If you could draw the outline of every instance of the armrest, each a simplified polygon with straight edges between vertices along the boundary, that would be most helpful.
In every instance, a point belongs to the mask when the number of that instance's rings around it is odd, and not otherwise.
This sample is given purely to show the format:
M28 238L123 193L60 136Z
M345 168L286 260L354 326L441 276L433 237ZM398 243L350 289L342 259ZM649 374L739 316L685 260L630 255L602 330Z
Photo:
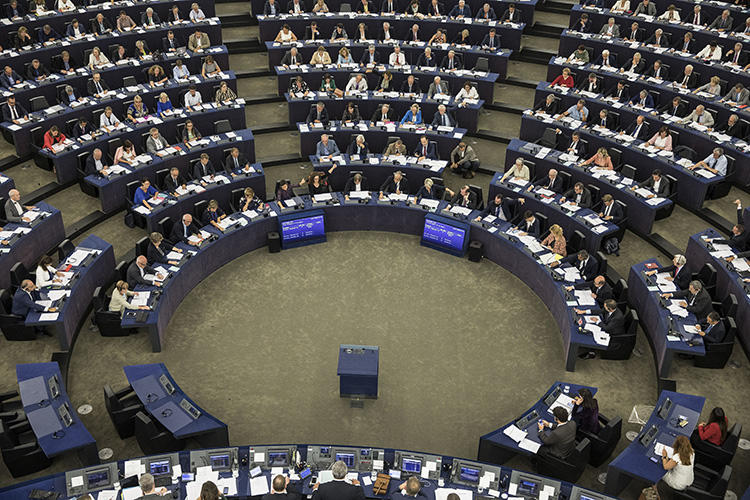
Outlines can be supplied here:
M711 480L718 478L720 472L715 471L707 466L696 463L694 467L695 472L708 479Z

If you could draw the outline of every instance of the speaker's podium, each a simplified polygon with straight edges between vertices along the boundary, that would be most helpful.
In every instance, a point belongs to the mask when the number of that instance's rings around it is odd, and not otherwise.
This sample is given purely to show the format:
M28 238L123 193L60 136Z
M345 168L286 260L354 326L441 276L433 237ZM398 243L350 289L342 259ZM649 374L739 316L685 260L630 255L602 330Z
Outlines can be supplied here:
M379 347L375 346L353 345L342 345L340 347L337 374L340 379L340 397L352 399L352 407L363 407L362 399L377 399L378 393L379 353Z

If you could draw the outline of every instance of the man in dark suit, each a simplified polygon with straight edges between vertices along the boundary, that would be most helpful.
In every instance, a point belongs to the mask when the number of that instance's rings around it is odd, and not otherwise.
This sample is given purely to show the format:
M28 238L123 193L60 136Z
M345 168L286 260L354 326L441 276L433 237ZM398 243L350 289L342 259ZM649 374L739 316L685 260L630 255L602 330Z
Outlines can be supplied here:
M13 297L12 304L12 314L23 317L25 319L30 311L37 311L41 312L45 311L45 307L35 302L43 299L39 291L38 292L35 285L30 279L26 279L21 282L21 286L17 290ZM48 312L55 312L57 308L49 308Z
M155 481L153 475L149 473L146 473L141 475L138 482L143 494L138 500L159 500L169 491L164 487L162 487L157 491L155 487Z
M741 123L737 114L731 114L726 123L719 125L716 129L717 131L736 138L740 138L744 137L744 131Z
M161 24L159 16L151 7L148 7L145 12L141 16L141 24L144 26L155 26Z
M438 106L438 110L435 114L431 123L433 127L445 126L452 127L456 125L454 120L447 111L445 105L441 104Z
M10 95L7 99L6 103L2 106L2 115L3 121L7 122L18 123L19 120L24 119L28 119L28 113L21 105L17 103L14 95Z
M312 21L310 25L306 27L305 34L305 40L309 40L313 41L318 40L323 40L326 38L322 34L319 29L316 21Z
M686 107L679 96L675 96L672 101L657 109L657 112L660 114L666 113L674 117L674 116L682 118L686 116L687 112Z
M175 36L173 31L169 30L166 37L162 39L162 43L164 52L167 53L175 52L179 48L185 45Z
M639 94L631 98L630 104L634 107L649 108L654 108L654 102L653 98L647 90L642 89Z
M570 203L582 208L591 208L591 192L580 182L576 182L573 188L564 193L562 203L566 200Z
M513 220L518 202L508 197L503 197L503 194L497 193L493 199L488 202L483 212L474 219L478 221L489 215L494 216L501 220L509 222Z
M85 175L97 175L106 176L108 173L107 168L108 170L107 162L100 148L95 148L86 160L85 169ZM75 126L79 128L79 125Z
M739 200L735 200L735 204L737 205L737 223L732 228L732 236L728 239L713 238L708 240L709 241L716 244L728 244L738 252L743 252L747 249L749 234L744 225L743 214Z
M704 342L708 344L713 343L723 342L726 335L726 331L723 324L720 319L720 315L716 311L712 311L707 317L705 322L695 325L698 330L698 334L703 338Z
M673 258L672 265L663 267L648 271L645 274L650 276L659 273L668 273L669 275L666 279L673 282L676 287L680 290L684 290L688 289L691 278L690 270L686 266L686 258L680 254L676 254Z
M656 60L648 69L644 74L645 77L651 77L664 80L669 78L667 68L664 67L661 60Z
M535 112L545 113L553 116L559 114L559 102L553 94L548 94L546 98L535 106L533 110Z
M538 453L541 455L551 455L563 459L567 458L575 448L576 430L576 421L568 421L568 410L561 406L556 408L552 411L555 421L553 424L545 420L538 422L538 436L543 445L539 448Z
M417 66L422 67L437 67L438 65L436 57L432 54L432 50L430 47L426 47L424 51L418 58L417 62Z
M688 64L683 68L683 74L676 77L674 83L682 88L688 89L692 89L696 87L697 81L697 75L694 73L692 65Z
M88 119L83 115L77 122L75 126L73 127L72 134L75 138L79 138L84 135L93 133L94 129Z
M481 46L484 48L489 48L495 50L501 48L501 37L496 33L496 29L493 27L485 37L482 41Z
M367 184L367 178L363 176L359 173L356 173L348 179L345 185L344 192L347 198L349 197L349 193L359 191L365 191L368 189L365 187Z
M98 13L95 18L91 20L91 32L97 35L104 35L112 31L112 26L109 20L102 15L104 14Z
M516 5L511 3L505 11L501 17L501 22L506 23L504 22L523 23L521 13L516 7Z
M314 500L365 500L364 492L357 479L353 480L351 485L345 481L348 468L345 463L341 460L334 462L331 468L333 477L333 481L323 484L315 483L312 498Z
M642 115L638 115L635 121L634 121L625 129L620 131L637 139L645 141L649 138L649 124L645 121L645 117Z
M432 0L427 10L429 16L446 16L448 12L445 10L445 6L437 0Z
M5 203L5 219L9 222L13 222L17 223L24 222L29 222L28 218L24 216L25 211L33 209L33 206L25 206L20 203L21 194L17 189L11 189L8 193L8 199Z
M699 321L704 321L709 313L713 311L712 304L712 300L710 296L705 290L702 283L697 280L691 281L687 290L682 290L672 293L661 294L666 298L684 298L685 300L679 303L682 307L686 308L688 312L693 313Z
M602 108L599 113L599 117L597 119L590 122L590 126L598 126L603 127L610 130L614 130L615 126L615 120L608 112L606 108Z
M404 498L416 498L425 499L429 498L426 493L422 491L422 484L420 480L417 476L410 476L407 480L401 483L396 490L391 493L387 498L387 500L403 500Z
M13 19L23 17L26 13L25 9L21 6L17 0L11 0L5 9L6 13L6 17L9 19Z
M672 48L676 51L681 52L689 53L693 53L693 46L694 42L692 32L687 32L682 39L677 39Z
M742 43L736 42L733 49L731 49L724 54L724 59L725 61L744 68L747 63L747 54L743 51L743 47Z
M393 122L397 120L395 113L390 107L390 104L384 103L374 112L371 118L371 122L374 124L378 122Z
M543 177L533 182L534 186L531 186L527 189L530 191L536 186L552 191L556 193L561 193L563 188L563 180L558 174L558 170L554 169L550 169L545 177Z
M2 74L0 74L0 85L7 89L11 89L15 85L23 82L23 78L14 71L10 66L6 65Z
M189 241L189 237L194 235L200 237L200 230L193 222L192 215L188 214L184 214L181 221L173 226L170 236L170 240L174 242L180 241L184 243L188 243L192 245L198 245L201 243L194 243Z
M193 179L198 180L203 178L210 175L212 179L215 174L215 169L212 164L207 153L201 153L200 160L193 165Z
M570 154L574 154L580 157L586 157L586 146L582 141L580 137L580 133L578 131L574 131L571 137L570 141L565 149L566 152Z
M654 192L656 196L662 197L666 197L669 195L670 191L669 181L663 177L661 170L655 168L649 178L639 184L638 187L642 187L650 190Z
M50 73L38 59L34 59L27 69L27 79L34 81L39 81L43 80L48 77Z
M420 87L419 82L417 82L414 76L410 74L404 82L401 87L401 93L410 94L418 94L422 93Z
M638 74L642 73L645 68L645 61L640 57L640 53L635 53L633 57L624 64L620 69L621 72L632 72Z
M420 139L420 143L416 147L413 155L419 159L418 161L425 159L437 160L437 151L436 144L428 140L427 136L421 135Z
M264 6L263 14L266 16L275 16L281 14L280 5L274 0L267 0Z
M227 157L225 161L225 171L231 175L235 175L236 171L250 166L250 162L245 156L241 154L239 148L233 148L230 153Z
M620 225L624 217L623 209L620 204L616 203L612 195L608 193L602 196L601 207L598 215L602 220L610 221L616 225Z
M70 56L69 51L62 51L59 57L52 57L52 66L53 72L60 73L66 75L74 73L77 66L74 60Z
M618 347L618 343L617 337L623 336L627 333L625 327L625 317L621 310L617 306L615 299L609 299L604 302L604 308L586 311L586 310L575 309L576 314L599 315L601 320L597 323L602 330L610 336L609 348L614 350ZM583 359L590 359L596 357L596 353L592 351L583 353L578 356Z
M581 276L584 281L588 281L593 280L598 270L599 262L592 256L590 256L586 250L581 250L575 254L569 255L559 261L553 263L552 268L557 265L568 264L578 269Z
M366 66L372 64L378 64L381 62L380 55L377 51L375 45L369 45L367 51L365 51L360 61L361 66Z
M175 193L177 189L182 187L186 185L187 183L186 179L181 175L179 169L176 167L171 167L169 174L165 178L163 182L163 189L170 193Z
M625 31L623 38L628 41L633 42L635 41L640 42L642 41L642 33L637 22L632 22L630 31Z
M571 291L575 289L580 290L590 290L592 298L594 298L600 307L604 307L605 300L606 301L614 298L613 288L607 283L605 277L601 275L597 275L592 281L586 281L580 282L574 286L570 286L566 287L566 290Z
M401 171L396 171L393 175L389 176L383 184L381 185L379 194L380 198L383 198L385 194L393 193L400 194L405 194L409 192L407 179L406 179Z
M530 210L526 210L523 215L523 219L516 227L517 229L537 238L540 236L540 223L539 221Z
M668 42L667 37L663 34L663 30L661 28L657 28L654 33L646 42L645 44L660 47L664 47L668 46Z
M606 97L611 98L615 98L618 102L623 103L628 102L630 98L628 88L624 81L618 81L617 84L606 93Z
M155 269L148 265L147 257L143 255L139 255L129 266L126 273L126 280L128 283L130 289L135 289L136 285L140 284L145 285L152 285L160 286L161 282L157 281L164 278L162 274L157 273ZM144 277L149 274L154 275L156 278L153 283Z
M327 128L329 123L329 119L327 111L323 102L318 102L315 106L311 108L306 119L306 123L310 124L315 123L322 123L323 127Z
M281 61L281 65L285 67L293 65L299 65L304 63L296 47L292 47L289 51L286 52Z
M596 60L595 64L606 67L616 68L616 55L612 54L606 49L602 51L600 57Z
M595 73L590 73L587 79L580 82L577 88L581 90L597 94L601 92L602 83Z
M716 17L714 21L710 24L708 29L712 30L715 29L719 31L728 31L732 29L733 23L733 19L730 15L730 11L726 8L720 15Z
M454 205L470 209L472 210L476 208L477 201L476 194L472 191L468 185L464 185L452 198L450 202L452 206Z
M102 94L110 90L110 89L106 82L101 78L101 74L99 72L95 72L92 77L87 83L87 90L90 96L94 96L98 97Z
M459 70L463 68L462 62L458 56L453 50L449 50L447 54L443 59L441 63L441 67L444 71L448 71Z
M300 497L298 493L291 488L289 476L280 475L273 476L271 492L263 496L261 500L298 500Z

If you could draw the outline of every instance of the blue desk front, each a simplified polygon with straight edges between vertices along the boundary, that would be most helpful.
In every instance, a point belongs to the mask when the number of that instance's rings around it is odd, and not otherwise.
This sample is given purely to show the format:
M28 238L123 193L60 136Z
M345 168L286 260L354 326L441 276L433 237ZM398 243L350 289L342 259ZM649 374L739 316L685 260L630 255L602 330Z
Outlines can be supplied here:
M184 297L200 282L216 270L242 255L266 245L268 231L278 231L277 215L281 212L276 203L271 203L269 214L247 216L240 214L229 216L239 221L231 230L222 233L209 225L203 229L216 238L212 241L204 241L199 248L180 244L185 250L195 254L181 265L162 286L163 293L143 324L127 316L121 321L124 328L147 327L153 351L158 353L163 347L169 321ZM580 332L573 309L577 304L565 291L558 276L543 264L517 239L510 239L505 232L511 224L497 220L496 223L472 222L470 238L483 243L485 257L509 271L526 283L548 308L558 324L562 338L566 371L574 371L579 349L593 350L606 348L596 343L590 334ZM305 208L320 208L324 211L326 231L346 231L369 230L394 232L416 235L422 235L427 209L413 203L413 197L407 202L378 201L376 195L362 203L355 201L345 201L340 193L334 193L336 204L314 203L307 197L303 198ZM436 211L441 212L448 204L441 201ZM473 211L468 219L472 220L481 213ZM295 210L284 209L285 214Z
M692 356L705 356L705 348L702 337L685 331L685 327L698 324L698 320L691 312L684 318L674 315L660 303L660 296L662 292L657 284L656 276L650 277L645 276L644 272L648 270L647 264L658 265L657 259L652 258L631 267L627 282L629 290L628 299L630 306L638 312L641 326L646 333L654 353L657 369L657 375L662 378L668 378L670 373L672 361L676 352ZM670 333L670 318L672 318L672 333Z
M114 281L115 273L115 260L112 245L94 235L89 235L75 249L83 251L94 250L99 253L86 265L81 268L81 262L73 262L67 259L61 264L59 270L70 266L69 272L75 273L73 284L63 287L52 287L42 290L48 293L52 290L61 291L69 291L70 295L64 299L62 308L58 310L56 319L42 320L40 311L31 311L26 318L26 326L41 326L50 328L54 331L62 350L71 350L80 327L88 315L91 298L95 289L100 286L106 288Z
M383 152L388 144L388 137L397 136L401 138L408 152L413 152L419 142L421 135L426 135L430 141L437 141L438 158L445 159L449 158L452 151L459 143L468 131L462 128L454 128L450 131L442 132L429 128L415 129L406 129L399 127L397 123L382 127L371 125L369 121L360 122L351 126L344 126L339 122L331 121L328 128L312 128L303 123L298 123L297 128L300 133L300 141L301 155L306 156L316 154L316 150L321 134L325 133L335 140L340 149L345 150L358 134L363 134L371 151Z
M26 500L32 489L38 489L55 492L67 497L65 472L32 480L0 488L0 495L6 500ZM237 497L251 497L249 465L239 465L238 469L232 472L236 474ZM439 471L440 476L445 488L474 491L475 498L486 498L487 489L480 491L476 488L452 482L447 472ZM364 482L371 479L370 472L359 472L357 475L363 487L366 498L387 499L387 495L373 495L372 484L365 486ZM435 490L439 487L437 481L422 479L422 491L424 500L435 500ZM238 462L242 464L253 463L253 446L239 446L238 451ZM195 500L187 495L187 482L179 481L167 488L176 493L176 498L190 500ZM182 472L195 472L190 463L190 451L181 451L178 455ZM567 482L562 482L552 498L570 498L573 485ZM293 480L291 484L293 489L305 495L312 494L308 480ZM509 484L511 475L515 470L505 467L500 467L500 484ZM308 460L308 444L296 444L302 462ZM396 450L388 447L384 452L385 463L394 463ZM401 481L394 479L390 482L388 495L395 493ZM270 483L271 475L269 468L264 466L260 474ZM117 465L120 478L115 479L123 478L125 461L118 461ZM441 456L443 463L453 464L454 456ZM499 488L500 495L507 493L507 486ZM221 472L220 477L229 477L229 473ZM285 447L289 444L269 445L269 446ZM417 451L403 450L409 453L422 453ZM111 484L103 488L112 488ZM284 467L284 474L289 471ZM318 473L314 467L313 474ZM324 446L337 446L325 444ZM95 490L92 494L97 495Z
M468 28L470 32L469 41L472 45L480 44L491 28L495 28L501 39L502 46L516 51L520 50L521 38L525 24L517 24L501 23L497 21L483 22L476 20L466 22L462 19L452 20L446 17L425 17L421 19L415 16L397 15L359 15L355 13L336 13L320 16L315 14L285 15L271 17L262 15L257 16L261 42L274 40L285 23L300 38L304 37L306 27L313 21L317 21L319 30L323 37L329 37L337 24L343 24L344 28L350 36L357 32L357 26L361 23L365 24L369 34L380 34L383 22L389 22L392 31L397 39L406 34L413 24L419 24L421 33L428 33L427 39L439 28L445 32L447 40L451 41L457 38L459 32Z
M184 96L188 91L189 86L195 85L197 90L202 95L205 102L213 101L214 87L219 84L216 78L204 79L197 74L193 79L186 81L178 81L171 79L163 86L153 88L146 84L130 87L120 88L121 82L109 87L116 91L114 95L103 98L86 97L86 101L74 107L63 106L64 110L47 115L46 110L41 110L29 115L31 121L23 125L15 125L9 122L0 123L0 128L11 135L12 141L19 155L29 154L33 149L32 130L43 124L45 133L51 126L56 126L67 135L67 124L73 120L85 118L98 130L100 124L98 116L107 107L111 107L115 116L123 121L127 115L127 109L131 100L137 95L141 95L147 108L155 111L159 95L163 92L169 96L170 100L176 107L181 105L184 101ZM233 72L227 72L229 78L226 80L230 88L236 91L236 80ZM75 95L79 97L89 95L87 91Z
M750 296L746 287L750 288L750 284L744 283L743 278L747 276L747 272L738 273L733 264L728 263L724 260L711 255L712 250L707 247L703 237L718 238L724 237L714 230L709 229L690 236L685 254L688 266L692 272L698 272L705 263L712 263L717 272L715 300L720 301L726 298L730 294L734 294L738 302L738 306L735 316L737 330L736 334L746 353L750 353Z
M657 442L671 447L676 437L681 435L689 438L698 421L705 401L704 397L690 395L668 391L662 391L657 402L654 410L644 426L640 435L608 465L605 488L605 492L610 495L617 495L627 486L632 479L642 480L650 484L656 484L665 473L662 464L654 450ZM658 433L648 447L644 446L638 439L653 426L658 427ZM668 397L674 404L666 418L662 419L658 414L661 407ZM681 427L677 425L679 417L684 417L688 424ZM651 458L658 458L654 462Z
M718 177L708 179L686 169L661 156L649 153L635 146L644 142L636 140L629 144L619 142L616 137L606 137L597 133L592 129L582 127L576 124L570 124L547 117L523 114L521 127L520 138L529 141L534 141L541 138L546 128L560 128L567 131L568 138L573 130L578 130L582 137L588 144L589 153L593 154L600 147L619 149L622 153L621 162L632 166L637 170L636 179L646 179L655 168L659 168L663 174L673 175L677 181L677 203L688 208L697 209L701 207L712 184L717 184L723 180Z
M136 146L138 151L144 151L145 147L143 135L148 133L150 128L155 127L159 129L161 135L171 142L171 138L176 137L178 125L184 123L187 119L191 119L197 129L208 134L214 131L214 122L221 119L229 120L233 130L237 130L246 128L244 100L240 100L228 105L220 105L209 104L210 108L205 108L201 110L189 111L185 108L167 118L159 118L155 115L148 115L147 120L137 124L127 123L127 127L120 130L114 130L110 133L105 133L92 140L80 142L74 142L63 150L56 154L46 149L39 150L38 154L51 161L54 166L59 184L72 181L77 178L78 156L85 151L91 153L96 147L108 152L108 141L119 137L122 141L129 140Z
M618 226L608 221L604 221L598 218L598 213L589 208L580 208L575 212L571 212L560 203L561 195L557 194L552 197L546 197L536 193L526 191L531 186L531 182L516 183L509 181L501 182L502 174L496 173L491 181L488 192L488 200L492 200L498 193L505 197L520 199L523 203L518 210L528 210L544 214L548 219L550 225L557 224L562 228L566 238L570 241L574 231L578 231L585 237L584 248L593 255L602 248L602 243L619 230ZM593 219L600 223L596 227L592 225ZM584 221L585 216L591 218ZM506 156L506 162L510 158Z
M289 110L289 122L294 123L305 122L312 106L319 102L323 102L330 117L337 119L342 116L349 102L355 102L361 117L366 120L373 116L382 104L389 104L395 112L399 122L405 115L413 103L419 104L423 122L429 124L437 112L439 104L445 104L449 114L456 120L457 124L471 132L476 132L478 125L479 112L485 101L480 100L475 104L469 104L459 107L453 98L444 102L426 98L426 93L416 97L405 96L395 97L389 94L370 92L366 94L348 95L342 98L332 97L325 93L310 94L307 98L298 98L285 94Z
M378 191L380 187L395 171L400 170L406 175L410 194L416 193L423 185L426 178L435 177L442 177L445 167L435 168L429 167L425 164L409 163L405 165L396 164L382 157L382 155L372 154L367 158L358 158L354 161L350 155L341 155L342 160L336 162L338 166L332 173L328 174L327 180L333 191L344 191L347 182L351 176L352 171L361 172L365 180L364 188L374 191ZM317 156L311 155L309 159L315 171L328 171L332 165L332 161L320 161ZM378 159L376 163L370 162L372 158Z
M554 420L551 411L558 396L553 399L552 404L547 404L546 400L556 391L567 398L574 398L582 388L586 388L596 395L597 387L586 386L556 381L539 400L520 416L502 427L480 437L479 443L478 460L498 464L502 464L516 455L534 456L533 452L519 446L520 443L508 436L505 431L513 426L528 433L524 440L532 441L537 444L542 444L538 434L537 424L540 419L550 421ZM523 427L516 426L516 422L534 411L539 418L534 418ZM571 412L575 405L565 404L566 409Z
M227 425L209 414L190 399L179 387L163 363L156 364L132 365L123 367L129 383L148 412L152 416L163 425L178 439L194 438L204 447L223 447L228 446L228 429ZM179 404L185 399L201 412L199 417L195 418L182 408ZM166 392L159 379L162 375L167 377L175 390L170 394Z
M106 177L90 175L85 177L84 182L93 186L97 189L102 211L106 213L113 212L131 204L133 200L127 200L127 186L129 182L138 181L144 177L149 178L153 185L157 184L156 173L176 166L180 171L181 175L187 177L192 176L191 161L199 158L202 153L208 154L211 161L215 168L222 169L226 158L225 150L236 146L240 151L240 156L251 162L255 161L254 138L250 129L235 130L232 136L225 134L205 136L211 143L188 148L181 144L175 144L181 149L173 154L161 156L157 154L142 153L151 158L150 163L140 163L132 167L123 163L118 165L128 170L119 174L111 174Z
M85 68L78 68L77 72L71 75L53 74L40 82L31 82L27 80L12 89L2 89L3 98L15 94L18 103L22 105L26 110L30 109L29 100L34 97L44 96L48 103L56 103L58 99L57 85L67 84L73 87L77 95L88 95L87 84L93 72L100 72L103 80L112 88L120 87L124 76L135 76L139 82L142 78L142 69L150 67L150 61L141 62L134 58L130 58L110 67L93 70ZM218 44L201 53L187 52L183 54L171 53L163 53L163 59L158 63L171 75L171 67L177 59L181 59L191 74L200 74L205 53L211 53L220 68L228 69L228 52L225 46ZM30 147L26 145L17 145L17 147Z
M379 351L378 346L341 345L339 351L337 374L340 378L340 397L364 397L378 399Z
M627 227L640 234L649 234L659 213L670 210L673 203L670 199L662 198L649 200L641 196L631 189L635 184L634 179L628 179L618 172L611 172L612 176L605 176L592 170L590 166L582 166L578 163L561 158L562 151L553 150L540 157L542 146L518 139L512 139L506 150L506 165L511 165L519 156L535 164L533 179L543 179L547 177L549 170L554 169L571 174L571 183L581 182L585 185L591 184L597 187L602 195L609 194L626 205L627 209ZM565 189L570 189L573 185L568 185Z
M498 48L492 49L488 47L452 44L436 44L428 45L426 41L419 42L403 42L400 46L407 64L416 65L424 51L429 46L437 64L441 63L449 50L454 50L461 61L464 69L471 70L476 67L479 57L487 58L489 71L494 74L496 79L504 80L507 76L507 68L509 59L513 51L507 48ZM384 65L393 51L393 44L375 41L349 41L345 43L324 41L300 41L288 43L266 41L270 69L279 68L284 55L289 51L292 46L297 47L301 62L309 63L318 46L324 46L334 64L338 59L338 52L342 46L347 46L354 62L359 63L370 45L374 45L380 61ZM302 68L289 69L283 71L294 75L306 72ZM280 94L288 88L288 82L279 80Z
M10 269L18 262L22 262L27 270L34 270L41 256L55 248L65 237L65 231L60 211L44 202L40 202L35 205L41 213L41 220L37 219L31 224L23 222L17 223L10 223L4 226L3 230L7 232L22 228L32 228L29 232L11 241L10 247L0 246L0 287L7 289L10 285Z
M59 366L55 363L17 364L16 368L19 391L28 420L41 448L47 457L51 458L70 451L76 451L81 462L85 466L99 463L96 441L82 423L66 392ZM62 421L58 412L62 406L66 406L72 422L68 425ZM52 397L48 381L55 376L60 394L56 397Z

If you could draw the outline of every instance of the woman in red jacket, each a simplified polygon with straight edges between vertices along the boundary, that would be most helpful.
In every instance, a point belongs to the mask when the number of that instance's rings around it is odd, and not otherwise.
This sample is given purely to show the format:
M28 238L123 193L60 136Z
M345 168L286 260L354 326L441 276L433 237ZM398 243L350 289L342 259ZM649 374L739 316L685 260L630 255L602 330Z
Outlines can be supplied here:
M52 126L44 135L43 149L52 149L52 145L56 144L61 143L66 140L65 135L61 132L59 130L57 126Z
M557 85L573 88L574 86L574 80L571 75L571 71L568 67L562 69L562 74L557 77L553 81L549 86L550 87Z
M707 441L720 447L726 438L728 423L724 413L723 409L719 407L715 407L711 412L708 423L700 423L697 428L698 434L701 440Z

